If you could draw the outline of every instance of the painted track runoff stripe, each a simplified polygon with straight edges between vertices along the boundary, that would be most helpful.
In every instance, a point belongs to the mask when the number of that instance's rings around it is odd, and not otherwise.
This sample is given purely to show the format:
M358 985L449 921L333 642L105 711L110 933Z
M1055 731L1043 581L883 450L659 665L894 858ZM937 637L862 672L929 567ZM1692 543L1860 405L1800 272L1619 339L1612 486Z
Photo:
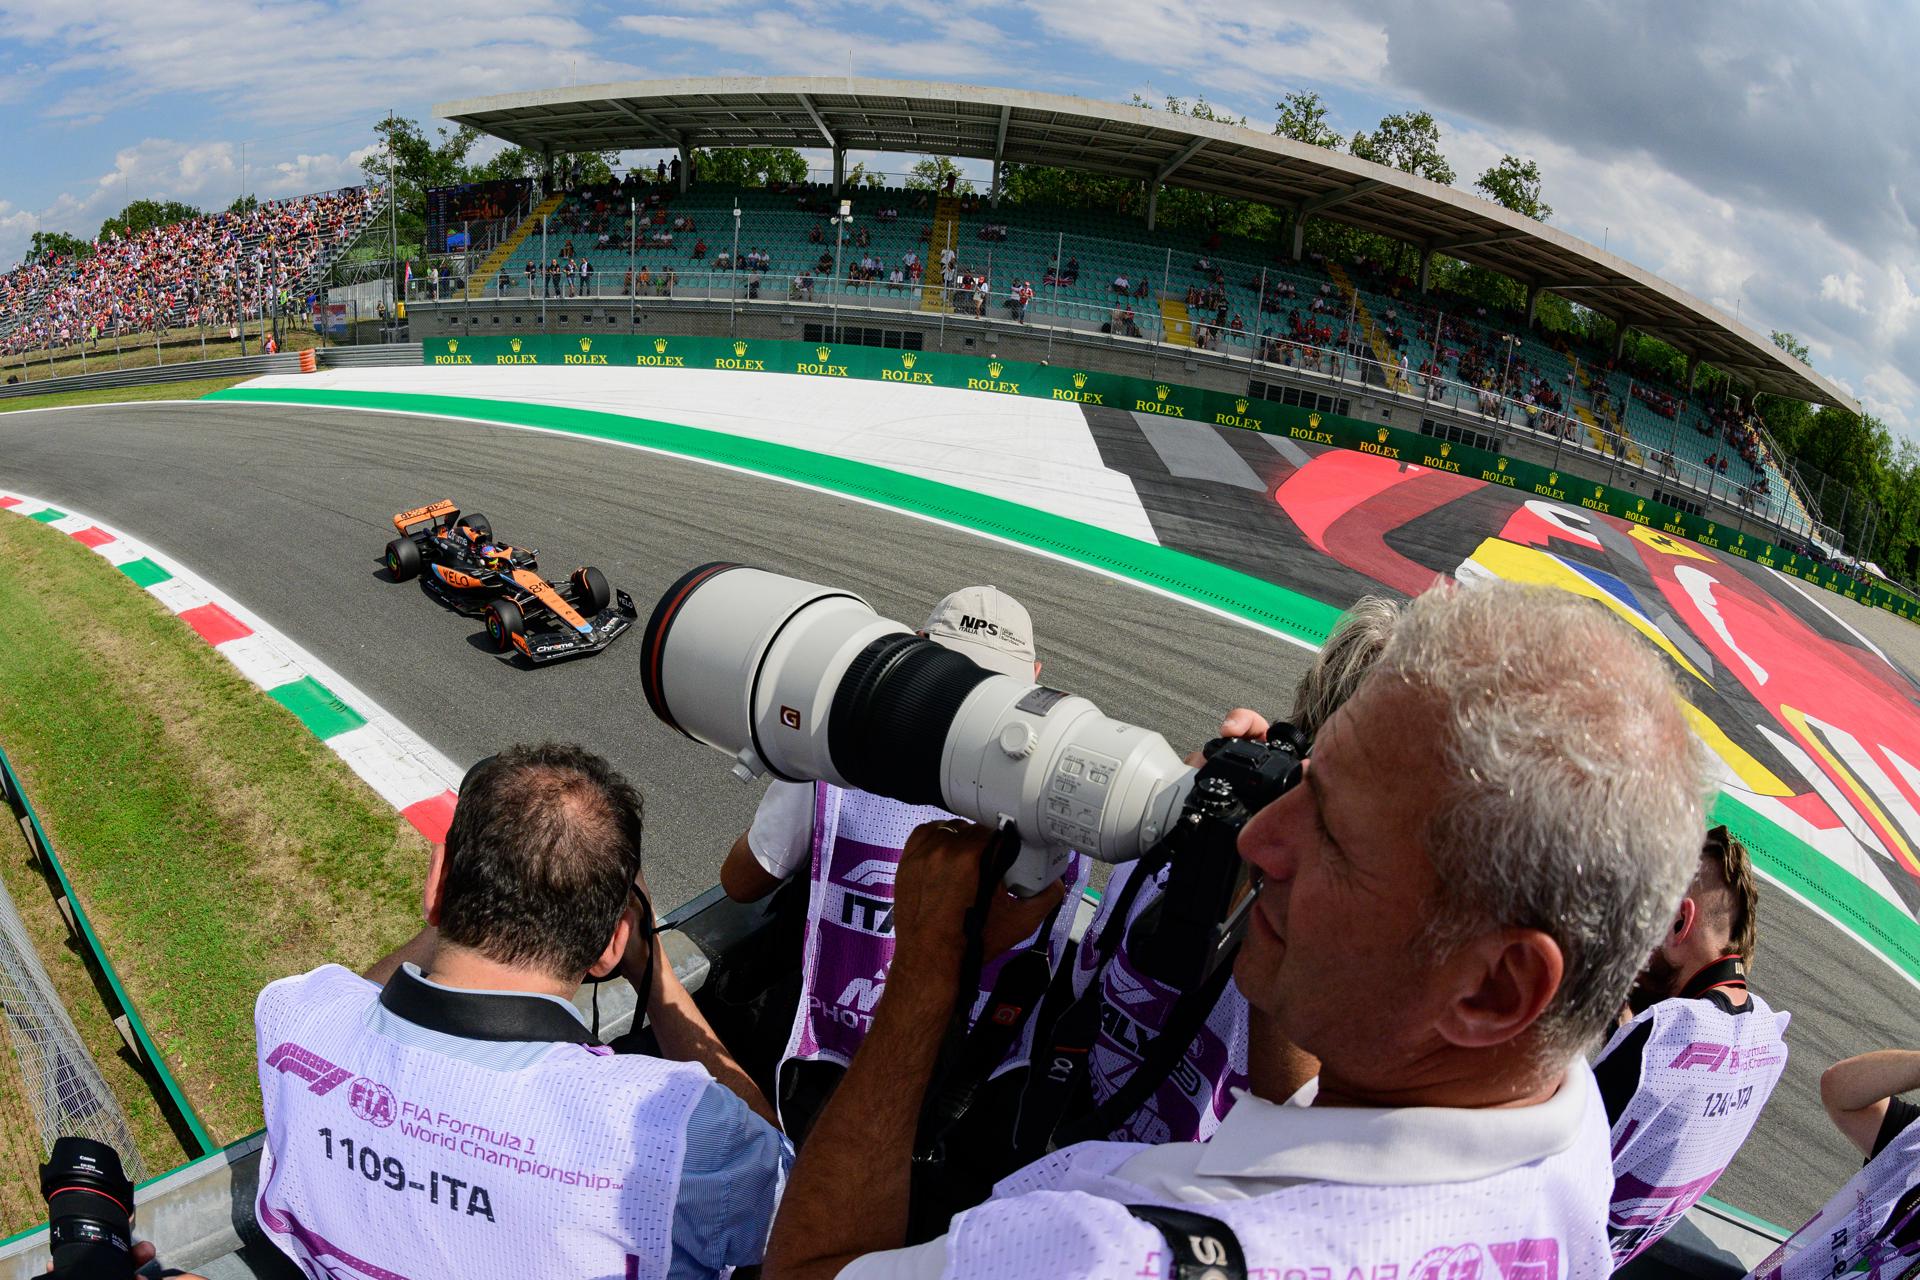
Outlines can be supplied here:
M446 758L351 684L230 597L170 557L98 521L26 495L0 489L0 509L44 523L91 548L164 605L231 662L251 682L288 710L430 841L442 841L451 819L459 770Z

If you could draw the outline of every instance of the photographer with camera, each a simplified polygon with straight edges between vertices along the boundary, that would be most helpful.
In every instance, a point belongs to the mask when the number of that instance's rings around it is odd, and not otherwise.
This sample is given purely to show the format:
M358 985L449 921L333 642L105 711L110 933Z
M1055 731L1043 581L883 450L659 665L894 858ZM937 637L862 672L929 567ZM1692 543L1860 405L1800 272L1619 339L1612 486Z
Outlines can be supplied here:
M1920 1107L1900 1095L1920 1089L1920 1051L1883 1048L1834 1063L1821 1075L1820 1100L1839 1132L1866 1157L1864 1165L1830 1199L1822 1210L1749 1274L1748 1280L1827 1280L1841 1275L1910 1276L1920 1256L1920 1123Z
M1746 985L1757 925L1757 885L1746 849L1722 825L1708 832L1694 877L1628 1000L1627 1017L1592 1064L1611 1128L1615 1186L1607 1224L1617 1266L1657 1243L1710 1188L1746 1141L1785 1068L1789 1049L1782 1039L1791 1015L1773 1010Z
M516 746L476 766L463 782L445 845L434 849L424 894L428 930L360 978L334 964L268 985L256 1004L259 1073L267 1131L256 1211L264 1231L308 1272L424 1275L549 1274L673 1278L714 1276L758 1261L791 1154L757 1090L717 1039L666 959L641 874L642 798L606 761L575 746ZM597 1044L570 1000L583 982L619 973L633 983L664 1057L618 1054Z
M151 1242L133 1240L134 1186L126 1173L118 1151L111 1144L79 1136L57 1137L47 1161L40 1167L40 1188L48 1209L48 1274L59 1280L118 1280L139 1275L167 1275L182 1280L200 1280L204 1277L158 1267L156 1247Z
M1047 1140L1070 1141L1078 1137L1157 1143L1208 1139L1248 1083L1249 1027L1248 1003L1228 974L1219 974L1222 990L1184 990L1145 973L1131 952L1128 936L1161 896L1172 867L1140 880L1138 861L1116 867L1071 968L1071 992L1049 994L1073 1002L1049 1028L1047 1051L1052 1059L1082 1065L1070 1074L1032 1080L1022 1104L1021 1148L1044 1155ZM1345 612L1297 686L1288 720L1308 748L1321 727L1358 687L1383 649L1400 615L1400 604L1382 597L1364 597ZM1263 1027L1259 1052L1270 1058L1267 1075L1303 1104L1311 1100L1318 1063ZM1264 717L1242 707L1229 714L1221 728L1223 738L1264 739L1270 728ZM1187 1046L1159 1042L1171 1022L1199 1020Z
M804 869L809 889L801 962L802 988L794 1022L779 1065L781 1119L799 1141L861 1043L888 974L894 948L894 873L907 836L921 825L955 818L937 805L916 805L829 783L775 781L765 792L749 830L735 841L722 867L721 885L736 902L758 901ZM972 586L951 593L936 604L918 634L990 671L1030 683L1040 674L1030 614L1017 600L994 586ZM973 1015L977 1019L1018 952L1022 963L1007 974L1001 996L1027 1011L1037 1003L1066 949L1074 911L1071 904L1046 916L1030 937L1013 940L1008 949L987 952ZM982 1052L993 1058L984 1068L993 1077L1025 1063L1031 1039L1031 1019ZM1061 901L1084 877L1077 856L1046 896L1049 903Z
M1421 1272L1471 1257L1594 1277L1610 1271L1604 1219L1612 1181L1605 1114L1582 1055L1627 992L1696 866L1707 778L1663 661L1602 609L1557 591L1496 583L1469 589L1435 588L1411 603L1371 675L1320 732L1311 760L1238 834L1241 857L1264 878L1234 972L1252 1010L1321 1063L1315 1105L1296 1108L1260 1073L1208 1143L1092 1143L1063 1149L1002 1181L991 1200L954 1218L948 1236L904 1250L909 1164L922 1097L955 999L982 857L999 838L988 829L921 828L908 843L899 869L894 971L865 1042L799 1158L768 1247L768 1280L928 1276L1093 1277L1164 1273L1163 1258L1228 1276L1266 1268ZM994 900L985 928L1018 928L1004 897Z

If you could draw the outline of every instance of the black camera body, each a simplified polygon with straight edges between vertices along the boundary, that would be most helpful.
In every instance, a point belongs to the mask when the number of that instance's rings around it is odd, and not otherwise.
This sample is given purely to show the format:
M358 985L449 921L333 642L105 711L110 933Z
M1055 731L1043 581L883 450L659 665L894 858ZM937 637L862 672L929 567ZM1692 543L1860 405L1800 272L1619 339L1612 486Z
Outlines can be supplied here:
M57 1138L48 1161L40 1167L41 1191L48 1205L50 1246L54 1276L109 1280L135 1275L132 1253L134 1189L114 1148L98 1141L70 1136Z
M1263 740L1214 738L1202 751L1206 759L1172 828L1144 861L1170 866L1165 890L1138 918L1129 934L1129 952L1143 973L1179 991L1195 990L1232 953L1244 929L1245 912L1232 909L1249 878L1236 846L1240 832L1252 816L1297 784L1306 750L1304 736L1290 724L1277 723Z

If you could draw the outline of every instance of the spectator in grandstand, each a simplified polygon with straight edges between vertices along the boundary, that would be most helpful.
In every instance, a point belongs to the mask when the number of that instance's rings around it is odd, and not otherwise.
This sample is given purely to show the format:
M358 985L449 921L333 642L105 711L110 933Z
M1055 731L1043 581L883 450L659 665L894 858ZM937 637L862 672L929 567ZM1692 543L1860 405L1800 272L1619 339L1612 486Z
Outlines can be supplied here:
M910 832L923 823L953 820L951 813L828 784L773 782L763 796L749 830L736 839L721 868L721 886L737 902L759 901L792 877L807 874L813 886L800 961L804 991L778 1071L781 1113L790 1131L802 1137L864 1038L873 1004L885 982L894 951L891 879L871 874L877 858L889 872ZM994 672L1025 681L1036 680L1040 671L1028 611L1009 595L992 586L975 586L951 593L934 607L920 634ZM1071 906L1009 940L1005 949L1042 952L1050 972L1060 964L1072 922ZM1031 1023L994 1069L996 1076L1024 1063ZM1076 854L1060 886L1041 897L1056 904L1085 877ZM836 914L825 909L826 899L869 904L861 912ZM1000 963L982 970L982 992L991 991Z
M955 998L964 913L974 900L986 830L948 823L918 829L904 849L895 889L896 952L888 986L861 1049L797 1163L769 1244L768 1280L962 1275L1056 1277L1129 1275L1173 1238L1237 1236L1248 1275L1281 1268L1368 1273L1382 1254L1415 1259L1466 1240L1507 1241L1566 1276L1604 1275L1610 1267L1604 1223L1612 1177L1604 1112L1582 1055L1626 994L1696 866L1707 776L1663 660L1602 608L1552 590L1494 583L1467 590L1440 586L1412 601L1362 687L1323 727L1300 783L1260 812L1240 833L1241 857L1265 878L1233 973L1256 1015L1321 1063L1315 1105L1296 1108L1263 1072L1207 1144L1072 1146L1008 1177L986 1204L955 1216L948 1236L900 1250L910 1154L929 1071ZM1011 931L1028 921L1019 903L997 902L987 926ZM1169 1207L1217 1220L1173 1227ZM1593 655L1569 670L1566 653Z
M260 1080L267 1127L257 1204L260 1223L278 1246L315 1275L327 1272L329 1255L356 1258L355 1268L413 1275L497 1273L703 1277L757 1262L790 1152L757 1088L726 1052L678 979L658 938L640 864L641 798L605 761L575 746L513 747L477 767L463 783L445 845L434 847L424 897L429 928L360 977L334 964L268 985L256 1005ZM618 972L633 981L662 1055L614 1054L598 1047L571 999L584 979ZM388 1153L384 1185L354 1174L370 1145ZM405 1178L390 1150L402 1131L412 1134Z
M1784 1070L1789 1052L1783 1038L1790 1015L1772 1010L1747 984L1757 926L1757 885L1747 852L1723 825L1708 832L1694 877L1633 991L1621 1025L1593 1063L1609 1122L1615 1179L1608 1228L1615 1265L1622 1265L1660 1239L1711 1186L1747 1138ZM1715 1102L1736 1094L1741 1104L1730 1108Z
M1167 867L1136 883L1140 862L1116 866L1072 964L1071 998L1076 1005L1098 1004L1097 1031L1090 1046L1068 1045L1064 1057L1084 1075L1093 1112L1085 1117L1058 1114L1078 1088L1078 1080L1054 1080L1031 1085L1027 1105L1052 1118L1045 1133L1030 1127L1026 1138L1038 1156L1040 1138L1067 1141L1083 1138L1153 1143L1207 1140L1249 1084L1248 1004L1229 976L1217 992L1197 991L1190 995L1145 973L1129 948L1128 934L1166 887ZM1331 716L1355 692L1392 635L1402 606L1383 597L1364 597L1343 615L1317 657L1297 685L1287 720L1310 744ZM1270 1034L1263 1044L1272 1090L1304 1104L1312 1100L1318 1063ZM1148 1049L1161 1035L1183 1000L1209 1005L1193 1045L1180 1060L1160 1062L1161 1079L1149 1081ZM1241 707L1228 714L1220 730L1224 738L1264 738L1269 728L1264 717ZM1122 1089L1139 1100L1124 1114L1112 1114ZM1044 1087L1062 1091L1056 1105L1035 1091ZM1056 1026L1072 1027L1077 1019L1064 1014ZM1047 1056L1062 1058L1058 1047Z

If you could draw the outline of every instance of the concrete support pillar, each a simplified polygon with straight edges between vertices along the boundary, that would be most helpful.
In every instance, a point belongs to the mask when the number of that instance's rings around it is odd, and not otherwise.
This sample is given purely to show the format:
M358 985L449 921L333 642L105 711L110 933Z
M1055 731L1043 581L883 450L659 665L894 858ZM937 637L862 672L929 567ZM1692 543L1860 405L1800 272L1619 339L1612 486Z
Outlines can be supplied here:
M1293 260L1297 262L1302 260L1304 256L1304 235L1306 223L1306 217L1296 210L1293 220L1291 254Z
M1532 327L1535 321L1540 293L1537 283L1528 282L1526 288L1526 314L1528 326Z
M1431 250L1424 248L1420 250L1418 278L1418 286L1421 293L1425 294L1429 291L1431 265L1433 256Z
M1155 226L1159 188L1157 184L1150 184L1148 193L1146 209L1146 229L1151 232Z
M990 190L990 207L997 210L999 206L1002 192L1002 178L1003 164L1001 159L996 158L994 162Z
M835 147L832 152L833 165L832 188L832 193L836 200L840 197L845 179L845 148Z
M686 138L683 134L678 142L677 150L680 161L680 169L678 187L679 193L684 194L688 189L690 180L692 164L692 154Z
M540 150L543 189L546 194L551 195L555 188L554 158L551 146L543 144Z
M1626 327L1623 323L1616 321L1616 336L1612 353L1616 362L1623 356Z
M1689 396L1693 393L1700 367L1700 362L1696 357L1689 355L1685 357L1686 363L1686 377L1685 384Z

